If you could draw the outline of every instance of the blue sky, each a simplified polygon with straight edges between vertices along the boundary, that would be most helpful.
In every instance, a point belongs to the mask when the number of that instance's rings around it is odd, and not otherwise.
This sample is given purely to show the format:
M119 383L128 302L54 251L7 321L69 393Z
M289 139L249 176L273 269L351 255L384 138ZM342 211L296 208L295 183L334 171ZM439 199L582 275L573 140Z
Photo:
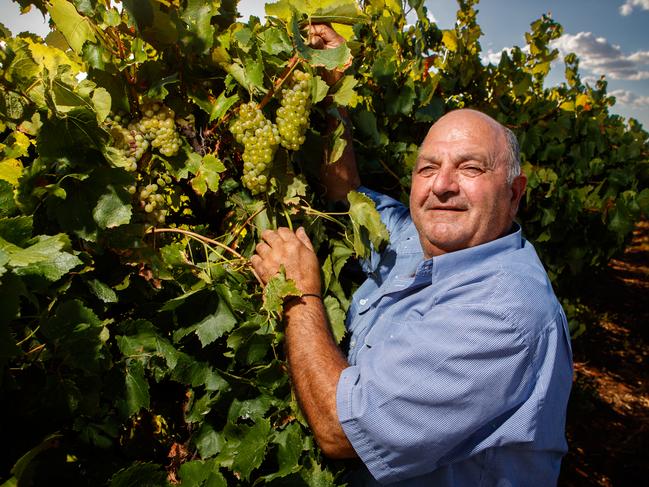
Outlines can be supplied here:
M608 78L608 92L616 96L618 102L612 110L626 117L635 117L644 125L645 129L649 129L649 0L517 0L482 0L478 7L478 21L484 33L481 43L485 60L497 61L502 50L516 45L521 46L525 45L524 36L531 23L545 13L550 13L554 19L564 26L564 34L555 45L563 54L574 52L579 56L582 79L592 82L604 74ZM0 20L15 33L27 30L43 35L47 30L47 26L38 11L20 16L17 5L10 0L0 0ZM425 0L429 12L441 28L450 28L454 22L457 5L455 0ZM240 0L239 9L245 18L251 14L264 17L263 0ZM554 66L549 78L549 85L563 81L563 63L559 62Z

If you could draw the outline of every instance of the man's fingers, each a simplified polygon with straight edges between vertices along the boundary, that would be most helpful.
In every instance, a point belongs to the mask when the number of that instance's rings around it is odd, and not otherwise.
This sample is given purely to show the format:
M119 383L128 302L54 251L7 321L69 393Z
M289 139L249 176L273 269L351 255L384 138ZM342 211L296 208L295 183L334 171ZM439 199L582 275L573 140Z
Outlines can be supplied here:
M309 39L308 44L315 49L324 49L325 45L325 43L323 39L318 35L313 35L309 37Z
M297 238L309 249L314 252L316 252L315 251L311 242L303 227L299 227L296 233Z
M280 227L277 229L277 233L281 239L285 242L288 242L292 240L295 236L293 232L288 228L284 227Z
M258 254L263 257L263 255L267 254L271 249L269 245L263 241L258 243L255 249L257 254Z

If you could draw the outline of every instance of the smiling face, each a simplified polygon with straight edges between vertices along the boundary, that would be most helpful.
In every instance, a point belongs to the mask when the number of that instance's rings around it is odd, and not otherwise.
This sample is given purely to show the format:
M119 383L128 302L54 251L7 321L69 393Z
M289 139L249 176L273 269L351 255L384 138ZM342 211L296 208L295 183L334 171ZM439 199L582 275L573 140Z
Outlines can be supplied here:
M422 144L413 173L410 197L410 209L426 258L482 244L496 239L506 234L510 229L526 184L525 175L517 176L510 185L507 181L508 168L506 136L503 129L497 122L486 115L472 110L459 110L447 114L432 126Z

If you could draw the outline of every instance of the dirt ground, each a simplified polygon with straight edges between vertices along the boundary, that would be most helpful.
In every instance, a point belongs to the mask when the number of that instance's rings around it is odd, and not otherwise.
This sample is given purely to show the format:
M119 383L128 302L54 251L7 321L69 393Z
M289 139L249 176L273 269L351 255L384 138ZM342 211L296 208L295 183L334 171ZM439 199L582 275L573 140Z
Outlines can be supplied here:
M567 435L570 450L563 462L559 486L649 486L649 236L649 220L638 225L631 245L622 257L611 262L604 276L586 283L582 302L592 310L592 320L588 323L585 333L573 341L575 377L568 413Z

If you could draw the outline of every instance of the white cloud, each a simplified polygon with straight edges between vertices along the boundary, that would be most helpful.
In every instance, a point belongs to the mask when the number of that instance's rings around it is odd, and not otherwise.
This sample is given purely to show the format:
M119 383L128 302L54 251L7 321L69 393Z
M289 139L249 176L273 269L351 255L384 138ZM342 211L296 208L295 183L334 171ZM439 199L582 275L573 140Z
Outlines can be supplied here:
M643 10L649 10L649 0L627 0L623 5L619 7L620 14L624 16L630 15L635 7L639 8Z
M616 102L622 105L626 105L634 108L638 108L649 107L649 96L638 95L634 93L627 90L618 89L612 91L608 94L616 97Z
M486 65L490 63L495 65L499 65L503 52L505 52L511 56L512 47L504 47L499 51L495 51L491 49L481 55L481 59L482 63ZM529 54L530 50L529 46L525 45L521 50L523 52Z
M592 32L581 32L575 35L565 34L553 42L553 46L559 49L563 56L573 51L580 59L580 67L597 75L604 75L612 79L637 80L649 79L649 69L643 66L649 64L649 51L638 51L629 55L622 52L620 46L609 43L605 37L596 37Z

